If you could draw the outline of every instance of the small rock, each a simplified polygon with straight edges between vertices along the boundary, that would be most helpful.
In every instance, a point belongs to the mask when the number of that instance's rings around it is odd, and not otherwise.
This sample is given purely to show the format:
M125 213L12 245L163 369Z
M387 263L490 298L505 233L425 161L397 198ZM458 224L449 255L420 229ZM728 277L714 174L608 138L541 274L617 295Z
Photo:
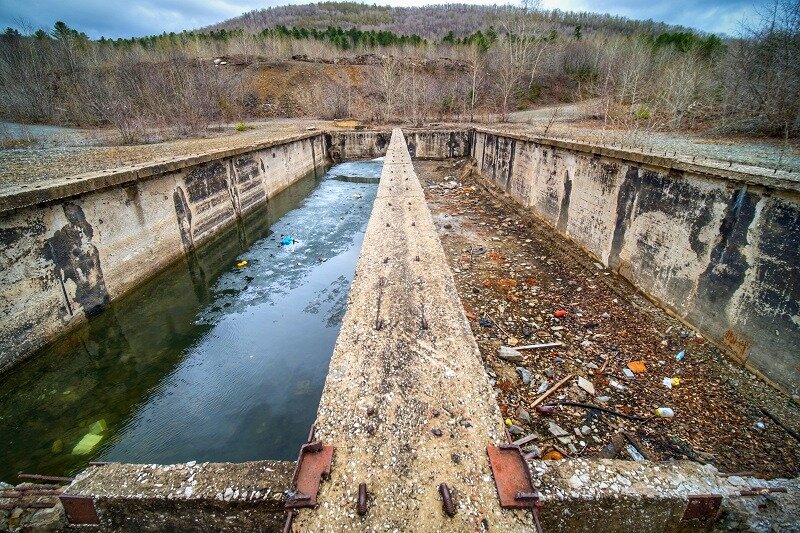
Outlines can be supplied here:
M595 390L593 384L589 381L582 377L578 377L578 385L581 389L585 390L588 394L593 395L595 394Z
M591 432L591 428L589 426L585 425L580 428L581 435L587 435Z
M226 488L223 495L223 499L226 501L230 501L232 499L234 492L232 488L228 487L229 488Z
M549 386L549 382L547 381L543 381L538 388L537 391L538 394L541 394L548 390Z
M556 437L564 437L569 435L568 432L553 422L550 422L548 429L551 434Z
M587 340L585 340L581 342L580 346L585 349L589 348L592 344L591 341Z
M189 467L194 467L197 463L197 462L193 460L186 463L186 466Z
M512 348L504 346L501 346L499 350L498 357L503 360L510 362L517 363L522 362L523 358L521 352Z
M440 437L443 435L442 431L438 428L434 428L432 431L433 435Z
M624 376L628 379L632 379L636 376L635 375L629 368L623 368L623 372Z
M583 483L578 476L579 475L573 475L568 481L569 484L571 488L576 490L581 488L583 485Z
M529 424L531 423L531 418L529 413L524 407L520 406L519 406L517 410L517 418L524 423Z
M516 425L512 424L513 425L508 426L508 430L511 435L516 437L523 436L525 435L525 431L523 429Z
M599 396L595 399L600 403L607 403L610 399L610 397L606 396Z
M526 369L522 367L516 367L516 370L524 384L529 385L532 379L532 376L530 372Z

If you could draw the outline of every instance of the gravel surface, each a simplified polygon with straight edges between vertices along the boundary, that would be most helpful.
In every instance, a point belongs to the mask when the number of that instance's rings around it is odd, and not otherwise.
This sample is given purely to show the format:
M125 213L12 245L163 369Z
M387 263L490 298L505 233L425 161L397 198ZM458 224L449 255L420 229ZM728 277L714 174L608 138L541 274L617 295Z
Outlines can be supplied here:
M450 163L416 162L417 170L426 187L426 194L463 303L481 351L486 369L494 382L499 405L513 433L537 435L527 446L540 454L556 451L565 456L597 457L619 431L625 431L640 443L641 453L655 460L689 459L712 464L724 472L752 471L763 477L799 475L800 444L760 409L765 408L790 428L800 429L800 409L795 402L729 361L711 344L640 295L629 283L597 263L539 221L526 214L506 196ZM570 375L574 375L541 405L575 402L600 406L623 414L613 415L582 407L558 405L550 415L538 413L531 403L544 391ZM521 363L499 359L501 346L539 344L559 341L564 346L520 351ZM674 418L656 418L655 409L666 406L674 411ZM641 362L645 371L625 373L628 363Z
M310 127L316 127L318 122L279 120L254 124L254 129L238 132L229 126L219 133L210 132L208 137L182 139L159 143L138 145L113 145L114 134L108 130L82 130L41 126L26 126L24 130L36 138L36 143L23 147L0 150L0 195L21 184L40 183L56 178L100 170L217 150L234 148L258 142L273 140L304 131Z
M777 169L787 178L800 181L800 143L793 141L787 148L777 139L759 139L730 135L709 135L639 130L627 131L610 127L604 129L602 121L590 119L588 107L574 104L566 104L532 110L512 113L510 118L511 124L501 126L506 129L539 135L558 136L597 144L620 145L649 153L683 156L701 163L728 168L729 163L766 168L770 171ZM548 126L555 111L556 119Z

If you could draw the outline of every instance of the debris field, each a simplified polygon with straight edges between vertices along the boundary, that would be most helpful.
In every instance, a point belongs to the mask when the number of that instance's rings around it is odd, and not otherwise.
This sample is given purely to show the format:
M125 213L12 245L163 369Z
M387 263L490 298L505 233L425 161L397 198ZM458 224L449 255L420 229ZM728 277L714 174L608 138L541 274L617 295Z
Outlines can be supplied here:
M726 358L713 344L644 297L632 286L476 174L466 159L454 162L424 161L414 162L463 303L511 437L521 443L529 458L595 457L663 461L686 459L716 466L721 472L746 474L764 478L795 477L800 473L800 409L796 399L783 394Z

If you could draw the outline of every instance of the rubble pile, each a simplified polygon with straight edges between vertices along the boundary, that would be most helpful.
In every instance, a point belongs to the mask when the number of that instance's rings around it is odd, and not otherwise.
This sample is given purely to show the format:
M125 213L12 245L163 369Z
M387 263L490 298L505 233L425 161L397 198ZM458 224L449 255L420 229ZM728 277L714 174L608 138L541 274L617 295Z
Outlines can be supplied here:
M686 459L713 465L723 472L746 472L766 478L798 476L800 461L800 444L796 437L800 416L797 400L782 394L729 361L701 335L651 303L622 278L604 267L542 222L525 213L515 202L474 175L467 162L415 162L460 294L511 438L519 441L530 458L597 457L656 461Z

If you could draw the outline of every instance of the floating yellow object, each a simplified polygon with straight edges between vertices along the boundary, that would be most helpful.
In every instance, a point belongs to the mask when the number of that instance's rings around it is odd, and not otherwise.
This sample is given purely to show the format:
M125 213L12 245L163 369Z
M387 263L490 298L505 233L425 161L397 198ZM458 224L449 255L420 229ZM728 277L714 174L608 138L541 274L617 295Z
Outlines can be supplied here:
M248 261L246 260L242 260L238 262L237 261L236 265L239 269L248 265Z

